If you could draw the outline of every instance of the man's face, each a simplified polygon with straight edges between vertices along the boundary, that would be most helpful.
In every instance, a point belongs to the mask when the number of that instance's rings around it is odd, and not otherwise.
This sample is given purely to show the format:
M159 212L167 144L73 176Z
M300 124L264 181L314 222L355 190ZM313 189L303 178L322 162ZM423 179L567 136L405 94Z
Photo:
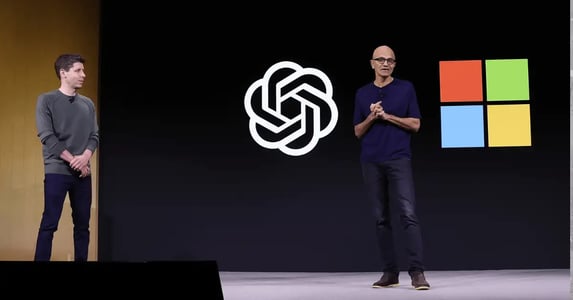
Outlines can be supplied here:
M78 89L82 87L85 79L86 75L84 71L84 66L81 62L77 62L67 71L61 69L61 74L62 82L71 88Z

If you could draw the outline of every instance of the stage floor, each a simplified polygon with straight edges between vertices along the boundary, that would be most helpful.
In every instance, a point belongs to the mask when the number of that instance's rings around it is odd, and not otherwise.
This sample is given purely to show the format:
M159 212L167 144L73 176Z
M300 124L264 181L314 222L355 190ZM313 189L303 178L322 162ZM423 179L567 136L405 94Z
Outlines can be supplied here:
M414 290L410 283L410 279L406 271L400 274L400 286L393 288L371 288L371 283L379 279L380 273L365 272L361 273L352 272L348 273L252 272L219 272L224 300L374 300L423 299L438 300L514 300L572 300L570 269L540 269L533 270L437 271L426 271L425 275L431 286L431 290L421 291Z

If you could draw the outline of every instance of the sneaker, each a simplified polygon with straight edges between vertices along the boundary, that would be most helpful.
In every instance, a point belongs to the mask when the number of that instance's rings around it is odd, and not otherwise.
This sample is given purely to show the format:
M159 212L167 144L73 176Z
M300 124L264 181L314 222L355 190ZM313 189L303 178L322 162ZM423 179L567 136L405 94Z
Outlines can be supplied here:
M399 285L399 277L397 273L388 272L384 272L382 276L379 280L372 284L373 289L374 288L378 288L395 287Z
M417 271L416 272L412 272L411 277L412 281L411 282L412 286L417 290L426 290L430 289L430 285L426 280L423 272Z

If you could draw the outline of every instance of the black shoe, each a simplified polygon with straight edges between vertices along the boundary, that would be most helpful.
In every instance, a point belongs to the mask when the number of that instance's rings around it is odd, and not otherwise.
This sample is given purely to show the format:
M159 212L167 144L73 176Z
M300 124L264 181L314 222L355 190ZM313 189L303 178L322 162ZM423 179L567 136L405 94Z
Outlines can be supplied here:
M430 285L426 280L423 272L417 271L411 273L411 279L412 279L411 283L413 287L417 290L426 290L430 289Z
M378 288L395 287L399 285L399 277L397 273L389 272L384 272L382 276L379 280L372 284L373 289L374 288Z

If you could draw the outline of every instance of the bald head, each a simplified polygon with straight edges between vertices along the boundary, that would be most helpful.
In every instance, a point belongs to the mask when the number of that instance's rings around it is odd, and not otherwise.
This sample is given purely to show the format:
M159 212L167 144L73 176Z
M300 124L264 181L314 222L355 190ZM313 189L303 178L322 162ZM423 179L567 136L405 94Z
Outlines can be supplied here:
M395 55L393 50L388 46L384 45L377 47L374 51L372 57L372 59L380 57L393 58L395 59Z

